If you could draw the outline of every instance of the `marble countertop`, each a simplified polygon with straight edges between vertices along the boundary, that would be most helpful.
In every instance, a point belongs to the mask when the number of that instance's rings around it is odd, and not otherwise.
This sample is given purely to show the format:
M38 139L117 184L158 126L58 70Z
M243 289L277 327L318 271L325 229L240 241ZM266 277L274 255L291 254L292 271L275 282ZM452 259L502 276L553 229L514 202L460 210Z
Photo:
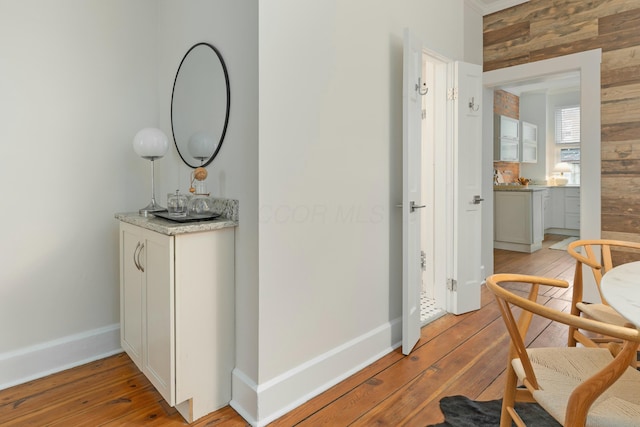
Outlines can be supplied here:
M238 226L238 222L224 217L220 217L216 219L208 221L202 221L181 223L157 217L150 215L146 217L136 212L116 213L115 218L121 221L154 231L167 235L176 235L189 233L215 230Z
M136 212L117 213L113 216L118 220L167 235L172 235L215 230L238 226L239 211L238 209L239 205L238 200L218 198L211 198L213 201L213 212L221 213L222 216L213 220L188 222L177 222L162 218L156 217L151 214L148 216L144 216Z

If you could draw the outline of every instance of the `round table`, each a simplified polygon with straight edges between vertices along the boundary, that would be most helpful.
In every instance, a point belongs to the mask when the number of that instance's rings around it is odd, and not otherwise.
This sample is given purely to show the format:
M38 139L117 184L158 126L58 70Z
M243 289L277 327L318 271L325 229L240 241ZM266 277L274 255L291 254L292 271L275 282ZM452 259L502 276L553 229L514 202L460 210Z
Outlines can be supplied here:
M601 285L602 292L609 305L640 329L640 261L620 265L612 269L602 276Z

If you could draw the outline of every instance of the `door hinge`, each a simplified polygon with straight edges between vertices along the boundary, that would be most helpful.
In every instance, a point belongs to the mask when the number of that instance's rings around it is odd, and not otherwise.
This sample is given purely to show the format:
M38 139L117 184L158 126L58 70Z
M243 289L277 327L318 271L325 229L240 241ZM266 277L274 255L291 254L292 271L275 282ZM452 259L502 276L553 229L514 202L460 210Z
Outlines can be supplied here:
M426 271L426 253L423 251L421 251L421 267L422 271Z
M458 88L454 88L456 87L452 88L449 88L447 91L447 99L450 100L457 100L458 98Z
M447 280L447 289L451 291L457 291L457 280L455 279L450 278L448 279Z
M421 116L423 120L426 119L427 115L427 111L426 109L422 109L422 116Z

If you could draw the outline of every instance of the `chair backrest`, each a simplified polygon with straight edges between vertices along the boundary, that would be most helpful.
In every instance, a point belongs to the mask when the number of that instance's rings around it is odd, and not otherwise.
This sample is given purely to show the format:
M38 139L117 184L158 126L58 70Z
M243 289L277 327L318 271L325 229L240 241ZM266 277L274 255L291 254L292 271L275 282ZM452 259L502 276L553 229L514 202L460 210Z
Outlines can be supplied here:
M614 267L612 259L612 251L618 250L625 251L640 251L640 243L626 241L598 239L592 240L578 240L570 243L567 248L567 252L576 260L576 267L574 280L574 284L579 281L581 286L582 274L582 264L588 265L591 269L602 302L606 304L606 301L601 291L600 285L602 277L605 273Z
M571 392L567 414L574 412L579 418L586 419L586 415L591 404L610 386L622 375L636 355L636 350L640 341L640 332L635 328L618 326L589 319L564 312L537 303L538 293L540 285L564 288L568 287L567 281L534 276L515 274L496 274L486 278L486 284L488 288L495 296L511 339L510 359L519 358L526 376L525 385L534 389L540 389L538 382L526 349L525 342L526 335L534 315L540 316L561 323L622 340L624 345L622 350L608 367L608 371L600 371ZM518 295L504 288L501 284L511 282L530 284L530 291L527 298ZM519 307L521 311L517 319L511 307Z

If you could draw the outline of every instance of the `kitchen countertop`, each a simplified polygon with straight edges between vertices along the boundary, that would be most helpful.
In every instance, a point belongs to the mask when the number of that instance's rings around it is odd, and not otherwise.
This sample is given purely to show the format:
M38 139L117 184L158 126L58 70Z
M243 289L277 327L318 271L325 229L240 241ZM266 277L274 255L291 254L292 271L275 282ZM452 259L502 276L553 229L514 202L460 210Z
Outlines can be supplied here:
M542 185L529 185L525 186L521 185L511 185L508 184L504 185L494 185L493 187L494 191L524 191L528 192L537 191L541 191L550 188L580 188L579 186L573 185L560 186Z
M521 185L494 185L494 191L521 191L525 192L542 191L548 188L548 186L530 185L525 186Z

